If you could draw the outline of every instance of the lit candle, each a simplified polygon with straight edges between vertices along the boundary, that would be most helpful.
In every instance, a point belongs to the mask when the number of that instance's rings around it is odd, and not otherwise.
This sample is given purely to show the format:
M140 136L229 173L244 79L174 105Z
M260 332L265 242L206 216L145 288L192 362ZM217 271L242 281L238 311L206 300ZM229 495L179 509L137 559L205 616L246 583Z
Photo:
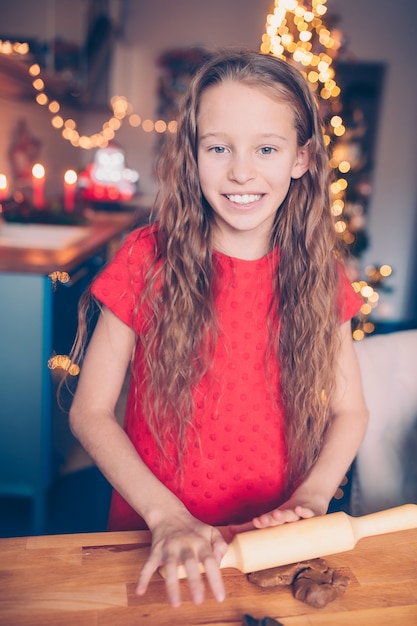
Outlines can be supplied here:
M33 201L33 205L37 208L43 208L45 203L44 198L45 168L40 163L36 163L32 169L32 183Z
M66 170L64 177L64 207L66 211L70 211L74 210L75 202L75 195L77 180L77 173L73 170Z
M0 174L0 202L4 201L7 197L8 185L8 183L6 175L2 174Z

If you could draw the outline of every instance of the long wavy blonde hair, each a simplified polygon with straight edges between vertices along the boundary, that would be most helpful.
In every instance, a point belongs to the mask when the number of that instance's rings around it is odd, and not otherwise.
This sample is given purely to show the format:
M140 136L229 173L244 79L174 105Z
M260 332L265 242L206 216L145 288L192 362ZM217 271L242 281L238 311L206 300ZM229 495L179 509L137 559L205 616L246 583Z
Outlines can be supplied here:
M184 99L178 118L177 133L165 146L157 168L160 185L158 197L158 228L155 232L155 258L147 272L143 301L149 314L145 329L139 340L146 373L144 380L137 381L149 425L161 450L177 446L179 462L184 451L187 431L193 423L193 390L204 375L208 374L217 334L217 320L215 306L215 260L212 256L214 223L213 212L203 196L199 181L197 159L198 128L197 123L201 96L208 87L230 80L263 89L292 108L299 147L308 144L310 157L309 169L300 179L292 180L287 196L277 212L270 238L270 249L278 247L279 261L274 279L274 293L279 294L271 301L269 320L270 339L267 358L277 358L281 369L280 391L285 409L285 426L288 455L288 484L295 484L315 462L330 418L329 403L334 385L339 322L337 310L338 271L336 265L338 246L329 200L329 163L316 101L301 73L286 62L260 53L242 50L227 50L217 54L196 74Z
M329 403L334 385L339 322L336 304L339 278L335 260L339 246L330 209L328 158L316 101L300 72L284 61L255 52L226 50L213 57L195 76L179 112L177 133L162 154L157 170L160 183L156 261L150 266L144 299L152 303L152 317L141 340L146 361L148 379L142 389L149 389L145 400L152 430L162 450L170 433L181 451L187 429L192 425L193 406L192 393L195 386L208 371L216 337L215 270L212 253L213 213L201 192L197 166L198 116L201 96L208 87L230 80L263 89L292 108L299 147L309 144L310 168L300 179L292 180L286 199L277 210L269 248L279 247L279 263L274 280L276 297L270 305L270 343L268 358L278 358L281 370L280 390L285 408L289 482L297 481L313 464L320 449L329 420ZM159 291L154 288L162 277L162 287Z

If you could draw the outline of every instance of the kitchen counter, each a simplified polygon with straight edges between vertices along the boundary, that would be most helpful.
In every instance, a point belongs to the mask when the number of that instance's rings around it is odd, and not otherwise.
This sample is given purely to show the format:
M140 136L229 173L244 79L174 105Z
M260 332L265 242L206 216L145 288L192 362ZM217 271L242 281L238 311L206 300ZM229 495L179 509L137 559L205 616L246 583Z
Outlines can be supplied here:
M319 610L293 598L289 586L278 589L261 589L248 582L245 574L233 569L223 570L227 596L221 605L209 597L197 608L188 599L186 583L181 581L183 602L179 609L171 609L165 598L164 582L158 573L154 575L147 593L142 599L133 593L139 570L148 554L150 534L146 531L47 536L5 539L0 540L0 625L5 626L75 626L142 626L146 624L160 626L241 626L243 614L249 614L258 619L268 616L277 619L285 626L389 626L396 623L402 626L415 626L417 622L417 529L360 539L354 550L326 557L327 564L349 576L350 582L345 594Z
M0 272L7 272L37 274L49 274L55 271L63 271L70 272L85 261L90 258L108 242L134 227L146 213L145 209L140 212L131 211L127 212L93 212L89 215L88 232L85 237L61 249L51 249L28 247L18 247L0 246ZM76 228L68 225L67 229Z

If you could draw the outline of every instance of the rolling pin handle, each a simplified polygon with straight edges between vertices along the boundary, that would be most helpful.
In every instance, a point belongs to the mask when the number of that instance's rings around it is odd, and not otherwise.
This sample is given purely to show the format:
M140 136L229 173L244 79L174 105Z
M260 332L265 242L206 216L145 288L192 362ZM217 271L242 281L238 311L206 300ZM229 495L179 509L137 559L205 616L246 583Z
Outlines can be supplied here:
M404 505L358 517L352 517L351 522L356 542L363 537L372 536L399 531L417 528L417 504L404 504Z

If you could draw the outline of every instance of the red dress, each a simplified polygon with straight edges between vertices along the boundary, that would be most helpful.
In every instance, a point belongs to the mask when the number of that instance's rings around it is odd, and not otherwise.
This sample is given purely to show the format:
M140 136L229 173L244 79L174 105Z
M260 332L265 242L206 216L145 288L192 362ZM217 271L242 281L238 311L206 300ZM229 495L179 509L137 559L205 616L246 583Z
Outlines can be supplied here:
M203 379L195 393L195 410L194 422L199 437L191 432L188 438L181 485L176 478L175 468L167 462L162 462L141 410L140 401L135 406L133 389L129 392L126 412L125 429L142 459L155 475L178 496L190 512L200 520L213 525L245 522L280 505L284 499L286 458L283 409L277 393L279 376L278 364L272 359L267 373L263 362L268 339L267 322L268 307L272 293L272 277L276 255L270 254L256 261L237 259L215 252L220 287L216 302L221 331L218 340L213 361L214 380ZM146 264L153 250L153 238L149 234L151 226L130 234L114 259L98 277L92 287L92 294L139 334L141 320L136 318L132 325L133 310L144 281L136 270ZM114 490L109 519L109 530L123 530L147 527L143 521ZM342 320L350 319L359 309L360 301L345 276L342 283L340 300L343 304ZM138 357L134 367L140 367Z

